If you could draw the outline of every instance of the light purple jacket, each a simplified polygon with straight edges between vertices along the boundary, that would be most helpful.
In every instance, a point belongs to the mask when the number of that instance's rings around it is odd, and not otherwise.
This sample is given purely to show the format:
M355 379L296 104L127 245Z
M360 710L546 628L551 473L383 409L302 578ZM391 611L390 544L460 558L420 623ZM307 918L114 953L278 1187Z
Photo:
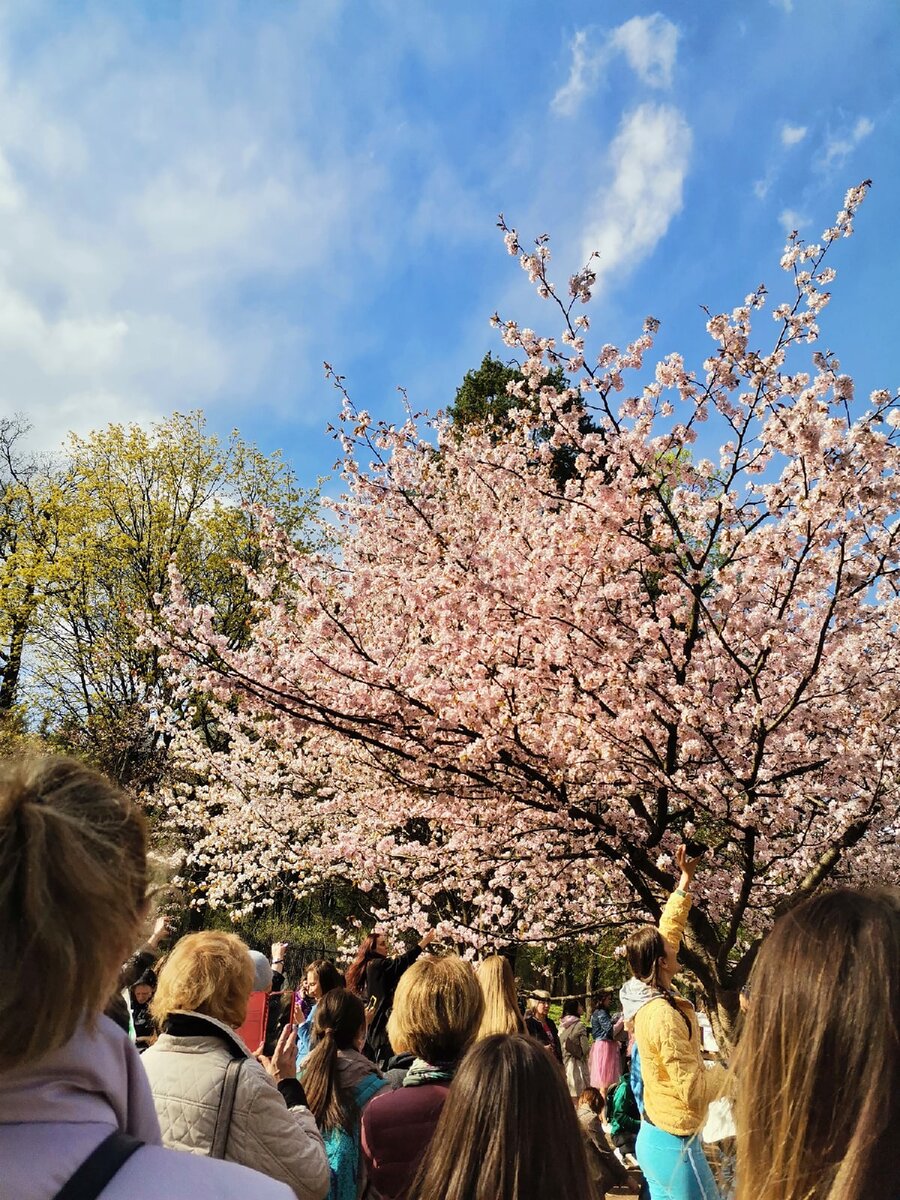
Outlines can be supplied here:
M247 1168L163 1148L154 1104L140 1057L127 1035L113 1021L101 1016L92 1030L84 1026L65 1046L27 1068L0 1074L0 1196L5 1200L51 1200L80 1164L105 1137L117 1128L147 1143L130 1158L102 1194L102 1200L254 1200L294 1200L291 1188Z

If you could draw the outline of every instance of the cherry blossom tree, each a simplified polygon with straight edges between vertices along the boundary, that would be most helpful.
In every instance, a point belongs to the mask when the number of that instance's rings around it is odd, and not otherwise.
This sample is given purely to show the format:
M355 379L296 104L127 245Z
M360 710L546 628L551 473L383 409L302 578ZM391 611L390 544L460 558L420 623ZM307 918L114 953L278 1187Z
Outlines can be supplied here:
M262 903L275 881L301 887L334 876L348 877L378 898L377 919L415 929L437 920L441 932L477 949L506 941L545 944L657 917L673 878L673 850L687 836L710 846L682 955L726 1024L772 918L832 879L879 877L897 867L899 645L898 634L898 397L881 390L860 404L835 355L814 349L834 270L823 263L834 242L849 235L868 184L853 188L819 245L792 236L782 259L792 298L776 307L770 349L754 348L753 335L768 302L762 286L731 313L709 315L713 351L696 375L673 353L649 369L655 321L628 347L588 351L590 264L559 294L548 276L549 245L543 236L527 251L501 217L507 247L563 319L559 340L495 317L505 343L523 356L518 409L505 429L469 427L462 438L442 419L387 428L352 406L339 376L345 496L335 505L341 552L331 556L302 555L268 518L264 566L247 575L260 612L251 645L236 650L216 633L208 608L191 606L174 573L164 650L184 689L211 695L229 751L215 756L189 730L178 733L177 750L198 772L167 799L210 874L210 902ZM553 476L554 453L568 447L577 469L562 485ZM721 431L719 455L701 458L692 447L706 421L705 443ZM547 373L561 366L572 387L547 386Z

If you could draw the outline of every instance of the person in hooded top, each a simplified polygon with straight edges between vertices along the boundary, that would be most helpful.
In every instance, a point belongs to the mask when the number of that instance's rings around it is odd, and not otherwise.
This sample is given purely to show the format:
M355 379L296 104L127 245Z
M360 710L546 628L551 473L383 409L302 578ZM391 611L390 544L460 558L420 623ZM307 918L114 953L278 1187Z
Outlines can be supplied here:
M105 1176L104 1200L292 1200L292 1189L244 1167L163 1149L158 1121L141 1059L127 1033L102 1013L118 981L121 964L137 943L148 914L147 824L139 808L116 786L80 762L69 758L29 756L0 762L0 979L0 1192L16 1200L52 1200L88 1160ZM47 963L54 963L54 988L45 987Z
M658 928L649 924L633 932L626 941L626 956L633 974L620 991L625 1021L633 1021L643 1083L643 1118L636 1142L636 1155L649 1186L652 1200L719 1200L718 1190L697 1136L704 1124L710 1102L721 1094L729 1084L725 1069L717 1065L708 1070L703 1059L701 1036L693 1005L672 991L672 980L678 969L678 953L691 902L689 893L699 858L689 858L685 844L680 846L674 856L681 872L678 887L667 900Z
M331 1172L329 1200L355 1200L364 1193L367 1183L366 1164L361 1151L360 1124L365 1108L376 1095L388 1085L382 1074L362 1052L366 1039L366 1013L360 998L346 989L336 988L327 992L317 1006L313 1030L314 1047L302 1066L302 1079L311 1109L323 1133Z
M588 1065L588 1057L590 1050L590 1039L588 1032L581 1019L584 1009L580 1001L575 998L564 1000L559 1033L563 1064L570 1093L573 1097L577 1097L589 1086Z

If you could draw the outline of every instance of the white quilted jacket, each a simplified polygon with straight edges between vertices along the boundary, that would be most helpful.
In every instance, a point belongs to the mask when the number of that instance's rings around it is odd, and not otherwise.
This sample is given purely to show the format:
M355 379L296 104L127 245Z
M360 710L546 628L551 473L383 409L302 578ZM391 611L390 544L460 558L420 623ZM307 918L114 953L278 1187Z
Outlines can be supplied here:
M228 1026L200 1014L191 1014L210 1026L210 1036L174 1036L164 1033L141 1057L148 1076L165 1146L200 1155L209 1154L227 1065L235 1056L234 1047L247 1059L240 1071L225 1158L291 1185L299 1200L323 1200L330 1188L330 1172L324 1145L313 1115L304 1105L289 1109L272 1079Z

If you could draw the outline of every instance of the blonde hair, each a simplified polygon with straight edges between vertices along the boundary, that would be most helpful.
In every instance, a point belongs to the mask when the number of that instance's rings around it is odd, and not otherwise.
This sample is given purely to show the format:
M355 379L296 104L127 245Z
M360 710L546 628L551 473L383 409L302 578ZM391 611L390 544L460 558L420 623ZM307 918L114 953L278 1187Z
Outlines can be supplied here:
M164 961L159 973L157 990L150 1006L151 1013L159 1026L176 1010L201 1013L234 1028L240 1026L246 1018L247 1008L255 977L254 965L247 946L237 935L222 932L206 931L182 937Z
M477 1036L479 1040L494 1034L522 1034L526 1032L523 1017L519 1010L513 973L510 962L501 955L493 955L484 959L475 972L484 997L484 1012Z
M475 1037L483 1013L483 998L471 966L454 954L439 959L427 958L418 960L402 975L395 994L393 1009L387 1025L388 1038L395 1053L411 1052L431 1064L455 1062Z
M28 756L0 763L0 979L0 1071L24 1066L67 1043L85 1017L94 1018L102 1012L115 985L118 967L133 947L146 911L147 826L143 814L121 790L95 771L70 758Z

